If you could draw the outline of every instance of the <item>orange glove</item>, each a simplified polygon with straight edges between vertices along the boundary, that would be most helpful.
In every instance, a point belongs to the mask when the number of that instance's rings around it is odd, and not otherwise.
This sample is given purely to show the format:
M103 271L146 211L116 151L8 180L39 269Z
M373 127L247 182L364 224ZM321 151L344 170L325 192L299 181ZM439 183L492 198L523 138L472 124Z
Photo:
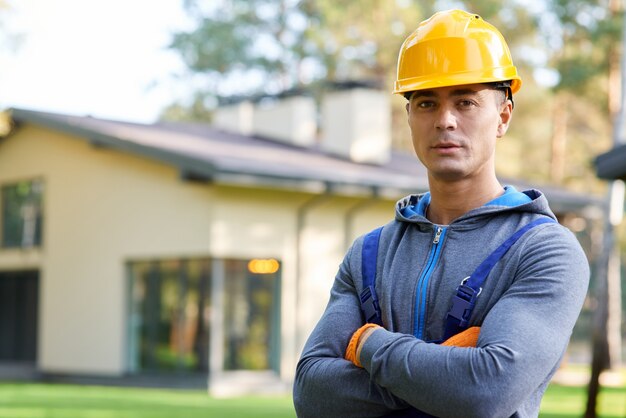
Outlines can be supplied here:
M367 330L378 328L381 326L371 323L367 323L354 332L348 344L344 358L349 361L358 367L362 367L357 355L360 343L362 343L361 338ZM369 336L370 331L368 331L367 336Z
M476 347L476 346L480 331L480 327L476 326L469 328L462 332L458 334L454 335L442 343L440 344L443 346L472 347Z
M360 347L365 340L374 329L379 328L379 326L371 323L367 323L357 330L352 336L347 347L345 355L345 359L352 362L356 367L362 367L358 357ZM470 347L476 347L480 331L480 327L475 326L469 328L462 332L451 337L442 343L440 344L443 346Z

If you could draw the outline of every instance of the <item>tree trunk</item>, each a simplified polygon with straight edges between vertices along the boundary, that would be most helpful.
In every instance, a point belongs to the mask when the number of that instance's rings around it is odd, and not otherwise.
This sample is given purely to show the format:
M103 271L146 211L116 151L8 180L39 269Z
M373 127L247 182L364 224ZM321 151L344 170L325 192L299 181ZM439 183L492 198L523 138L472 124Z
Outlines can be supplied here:
M607 278L610 253L607 249L613 247L613 228L608 220L605 224L602 244L599 252L595 277L597 281L596 288L594 319L592 323L592 353L591 374L588 386L586 410L584 416L586 418L597 418L597 399L601 388L599 380L601 373L610 365L607 333L608 311L608 282Z

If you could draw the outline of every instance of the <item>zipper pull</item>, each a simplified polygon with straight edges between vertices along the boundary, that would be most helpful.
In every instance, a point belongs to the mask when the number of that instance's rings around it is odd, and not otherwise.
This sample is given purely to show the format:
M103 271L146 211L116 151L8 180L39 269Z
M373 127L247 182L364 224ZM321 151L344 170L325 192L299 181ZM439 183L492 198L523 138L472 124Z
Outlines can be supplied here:
M438 244L440 240L441 235L443 231L443 228L439 227L437 227L437 232L436 230L435 236L433 242L433 244Z

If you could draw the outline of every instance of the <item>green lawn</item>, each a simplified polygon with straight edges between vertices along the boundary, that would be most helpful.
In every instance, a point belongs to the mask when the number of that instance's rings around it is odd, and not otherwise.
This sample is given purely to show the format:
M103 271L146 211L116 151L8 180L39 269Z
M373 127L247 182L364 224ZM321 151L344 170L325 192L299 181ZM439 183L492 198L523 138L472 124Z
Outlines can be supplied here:
M68 385L64 384L0 383L0 418L169 418L178 417L191 418L221 417L294 418L295 414L290 397L249 397L230 399L211 399L204 391L192 390L172 390ZM585 388L551 385L542 404L541 418L581 417L586 400ZM600 412L602 418L626 418L626 388L603 388L600 400Z
M0 383L0 418L180 418L235 417L239 418L256 417L277 418L296 417L290 397L250 397L230 399L211 399L204 390L173 390L70 385L60 384L16 384Z
M586 404L587 396L585 387L576 387L555 385L553 384L548 389L542 403L540 418L547 418L582 417ZM616 388L611 387L602 389L598 400L599 404L598 412L602 418L626 418L626 388Z

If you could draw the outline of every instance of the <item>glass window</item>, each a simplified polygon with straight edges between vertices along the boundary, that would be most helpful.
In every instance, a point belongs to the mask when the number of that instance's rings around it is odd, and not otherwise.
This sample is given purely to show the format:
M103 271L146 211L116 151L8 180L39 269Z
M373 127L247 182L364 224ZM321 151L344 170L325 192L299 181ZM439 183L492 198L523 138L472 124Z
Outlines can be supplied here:
M208 372L211 310L211 259L175 260L134 262L129 264L131 304L130 309L129 369L133 372L161 371L192 372ZM223 335L223 370L278 370L280 329L279 318L280 294L279 263L275 260L231 260L218 260L223 267L219 283L223 283L222 295L223 305L223 330L215 335Z
M208 371L210 287L209 278L210 261L206 259L199 260L172 260L134 263L130 264L132 306L131 307L131 371Z
M9 185L2 188L2 243L3 247L32 247L41 245L42 225L42 207L43 183L40 179L31 181L23 181L16 184Z
M278 262L274 260L225 260L225 279L224 286L225 292L224 309L225 335L224 370L238 370L242 369L253 370L273 369L278 371L279 344L279 310L280 300L279 289Z

